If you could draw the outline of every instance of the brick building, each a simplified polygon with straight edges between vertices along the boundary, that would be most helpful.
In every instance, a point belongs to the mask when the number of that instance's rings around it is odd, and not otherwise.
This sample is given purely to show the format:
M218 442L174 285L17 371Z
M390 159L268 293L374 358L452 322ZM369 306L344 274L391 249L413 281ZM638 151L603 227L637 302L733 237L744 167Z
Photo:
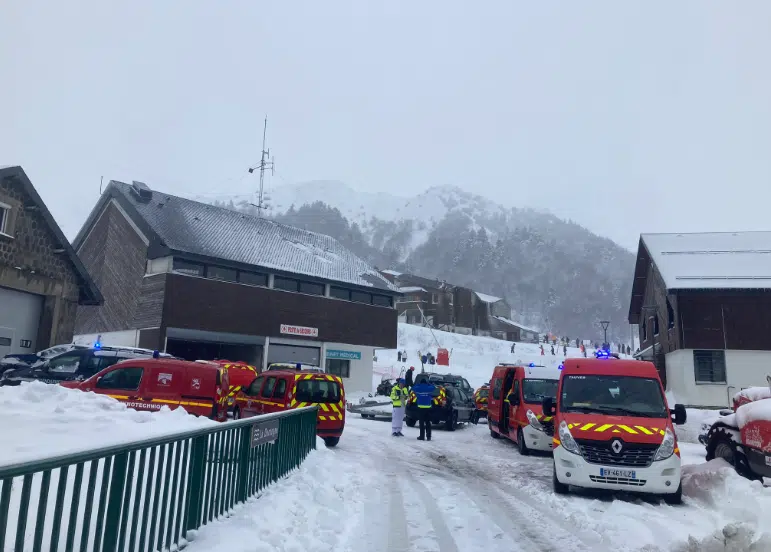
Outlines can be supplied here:
M98 305L101 300L101 294L22 168L17 166L0 168L0 358L6 354L33 353L51 346L72 341L77 307L81 305Z
M320 366L346 379L347 390L371 391L374 348L396 348L397 314L393 303L399 292L382 275L330 237L149 189L141 183L110 182L73 244L105 295L104 306L79 308L76 333L82 342L93 341L100 333L105 344L138 346L157 349L191 360L222 358L245 361L263 367L272 362L299 362Z

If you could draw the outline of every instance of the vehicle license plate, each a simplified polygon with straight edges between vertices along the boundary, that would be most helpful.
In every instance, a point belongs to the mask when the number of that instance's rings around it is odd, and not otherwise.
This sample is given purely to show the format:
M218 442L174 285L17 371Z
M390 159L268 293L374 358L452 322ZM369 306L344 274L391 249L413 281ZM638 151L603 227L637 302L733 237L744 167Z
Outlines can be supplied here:
M627 479L636 479L636 474L635 470L630 470L611 468L600 468L600 476L603 477L626 478Z

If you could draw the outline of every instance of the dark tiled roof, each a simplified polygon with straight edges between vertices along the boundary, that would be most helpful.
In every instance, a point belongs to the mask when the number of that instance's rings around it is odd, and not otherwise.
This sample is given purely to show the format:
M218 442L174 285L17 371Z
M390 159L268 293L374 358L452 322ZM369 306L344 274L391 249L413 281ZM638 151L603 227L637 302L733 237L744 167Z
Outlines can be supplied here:
M318 278L324 280L351 284L395 292L398 290L376 270L344 247L332 237L281 224L235 211L174 196L153 190L151 200L140 201L128 184L113 181L109 184L127 200L162 243L173 251Z
M98 305L103 302L103 298L98 288L80 260L72 246L63 233L22 167L18 166L5 166L0 168L0 179L9 179L19 183L38 208L42 217L71 262L79 279L79 305Z

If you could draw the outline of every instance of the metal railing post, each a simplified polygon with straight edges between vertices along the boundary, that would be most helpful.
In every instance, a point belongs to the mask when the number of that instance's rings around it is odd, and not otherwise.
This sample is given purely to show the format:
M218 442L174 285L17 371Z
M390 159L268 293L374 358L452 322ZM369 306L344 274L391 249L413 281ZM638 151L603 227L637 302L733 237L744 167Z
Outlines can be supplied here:
M204 471L207 454L207 442L208 436L204 435L193 439L191 450L190 467L187 484L188 492L188 497L186 506L185 521L184 527L186 531L197 530L201 522L202 498L202 491L204 483Z
M238 459L237 485L236 488L236 502L245 502L248 497L248 491L247 487L248 483L249 461L251 449L251 436L252 430L251 426L244 426L241 430Z
M123 504L123 495L126 482L126 475L129 453L125 452L115 455L115 461L110 480L110 485L105 522L103 552L115 552L117 548L121 512Z

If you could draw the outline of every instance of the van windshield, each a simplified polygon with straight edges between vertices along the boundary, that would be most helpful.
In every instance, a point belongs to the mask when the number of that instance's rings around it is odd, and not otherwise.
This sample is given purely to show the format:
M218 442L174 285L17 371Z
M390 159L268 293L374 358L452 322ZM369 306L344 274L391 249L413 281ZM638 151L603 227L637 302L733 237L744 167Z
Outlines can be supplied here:
M337 382L324 379L311 379L309 380L298 380L296 384L296 400L299 402L324 403L336 403L341 401L341 391L340 386Z
M489 389L485 388L486 389L480 389L478 393L478 396L481 398L487 398L489 395Z
M559 409L563 412L599 413L623 416L633 416L659 418L667 418L667 409L658 379L627 376L573 375L563 378Z
M556 398L558 384L558 380L548 379L525 378L523 381L523 397L525 403L534 404L541 404L544 398L549 397Z

